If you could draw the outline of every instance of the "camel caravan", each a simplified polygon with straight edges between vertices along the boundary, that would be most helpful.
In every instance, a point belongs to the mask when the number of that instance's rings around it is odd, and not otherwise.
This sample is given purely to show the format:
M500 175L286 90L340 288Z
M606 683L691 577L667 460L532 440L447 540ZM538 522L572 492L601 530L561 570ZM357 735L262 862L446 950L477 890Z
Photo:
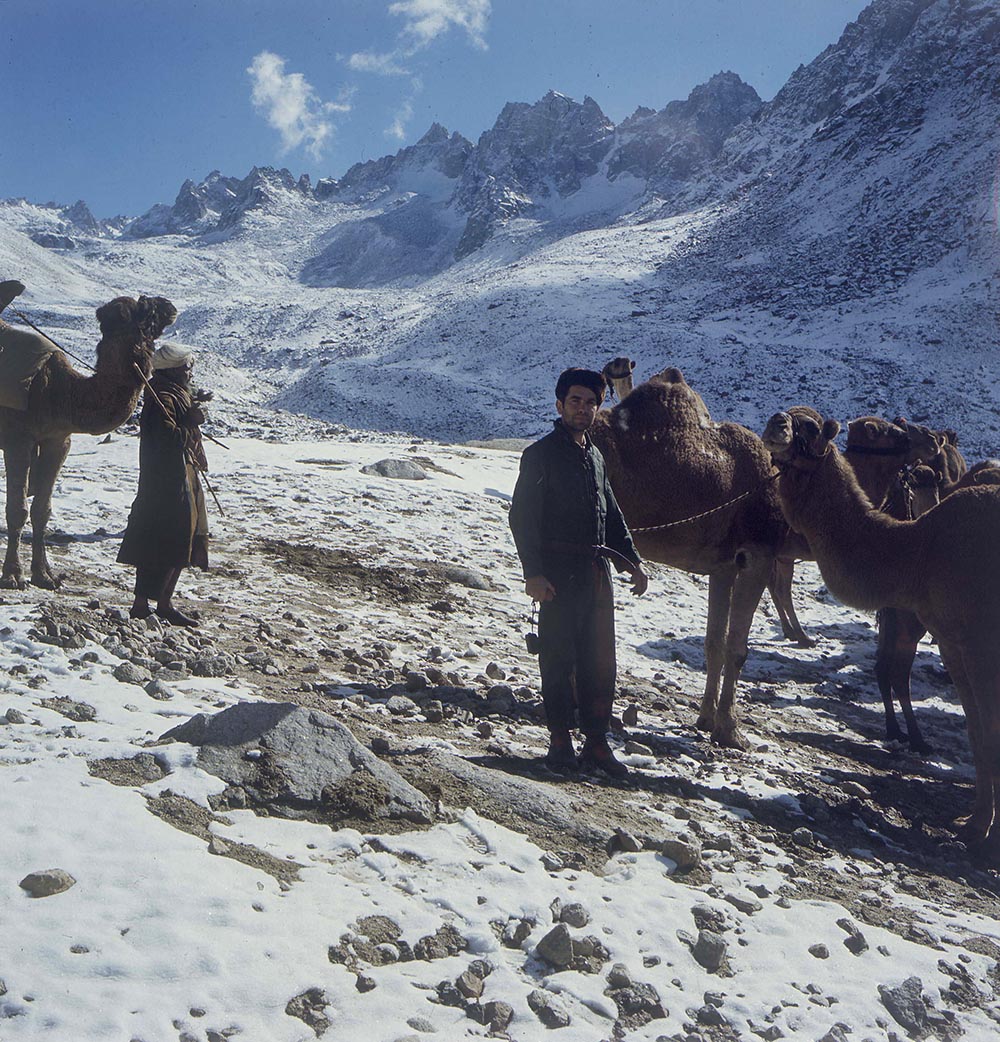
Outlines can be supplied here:
M619 402L599 413L589 433L605 459L613 490L643 558L709 577L705 646L706 679L697 722L719 745L745 750L736 707L737 682L747 657L749 629L765 588L770 592L785 637L807 647L814 643L798 622L791 594L795 560L815 560L831 593L847 605L878 613L879 637L875 674L884 705L887 740L906 740L916 753L929 753L910 702L910 673L918 641L928 631L936 639L965 711L976 774L974 806L959 833L972 850L1000 862L1000 821L994 822L1000 792L1000 461L990 460L967 469L953 431L937 431L897 418L860 417L849 424L843 453L832 443L841 427L806 406L794 406L772 417L762 437L733 422L714 422L704 402L673 366L634 387L634 361L616 357L603 372ZM0 321L0 438L6 470L7 547L0 588L25 587L17 548L31 509L31 583L49 590L59 586L46 558L45 536L53 488L75 432L104 435L130 418L151 372L156 339L176 320L176 308L163 297L118 297L96 310L100 331L93 376L79 374L52 340ZM0 283L0 312L25 288L14 280ZM906 724L905 733L896 719L893 701L898 701Z
M814 559L830 592L846 605L878 613L879 639L875 674L884 703L887 740L906 739L915 753L929 753L911 706L909 676L919 638L929 631L936 640L965 712L976 775L973 811L961 824L958 835L975 852L995 862L1000 860L1000 819L993 823L1000 796L1000 483L1000 460L988 460L967 469L953 431L935 431L899 418L892 422L869 416L851 421L843 454L832 443L841 426L800 405L772 417L762 438L733 423L714 423L702 399L672 366L634 388L634 362L616 357L603 373L620 401L601 413L591 432L606 459L612 485L640 552L651 560L709 576L709 596L705 643L706 685L697 722L718 743L744 749L735 707L736 684L747 654L747 634L764 589L769 588L786 637L805 643L790 599L793 560ZM898 700L908 729L904 735L895 716L893 697Z

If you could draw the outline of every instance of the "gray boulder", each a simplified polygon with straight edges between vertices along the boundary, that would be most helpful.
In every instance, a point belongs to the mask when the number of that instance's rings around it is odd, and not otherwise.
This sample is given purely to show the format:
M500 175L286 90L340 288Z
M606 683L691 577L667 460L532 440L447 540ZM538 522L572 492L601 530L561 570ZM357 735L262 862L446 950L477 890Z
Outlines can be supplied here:
M291 818L324 821L400 819L428 825L434 818L430 801L354 738L349 729L329 714L288 703L240 703L210 717L200 713L161 736L166 740L186 741L199 746L198 766L245 792L251 805L265 806L273 814Z
M409 460L385 459L361 468L362 473L390 478L408 480L422 480L427 479L428 475L419 465Z

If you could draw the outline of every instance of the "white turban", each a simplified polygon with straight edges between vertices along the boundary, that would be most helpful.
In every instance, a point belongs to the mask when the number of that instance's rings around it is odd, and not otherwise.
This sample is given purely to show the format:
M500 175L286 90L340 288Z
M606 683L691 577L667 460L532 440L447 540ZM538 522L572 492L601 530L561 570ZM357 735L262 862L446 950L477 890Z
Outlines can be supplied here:
M193 349L174 342L163 341L154 353L152 363L154 370L168 369L181 366L193 361Z

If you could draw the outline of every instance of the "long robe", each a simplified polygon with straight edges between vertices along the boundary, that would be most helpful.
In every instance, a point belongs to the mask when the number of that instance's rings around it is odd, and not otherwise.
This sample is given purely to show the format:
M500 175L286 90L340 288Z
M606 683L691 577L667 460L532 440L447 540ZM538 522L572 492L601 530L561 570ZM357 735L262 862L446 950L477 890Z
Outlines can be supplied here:
M119 562L135 566L150 579L147 596L156 596L164 578L171 570L190 566L208 569L208 527L204 496L197 471L208 469L199 427L191 417L196 406L188 389L158 372L150 382L160 405L147 388L140 420L139 484L118 557Z

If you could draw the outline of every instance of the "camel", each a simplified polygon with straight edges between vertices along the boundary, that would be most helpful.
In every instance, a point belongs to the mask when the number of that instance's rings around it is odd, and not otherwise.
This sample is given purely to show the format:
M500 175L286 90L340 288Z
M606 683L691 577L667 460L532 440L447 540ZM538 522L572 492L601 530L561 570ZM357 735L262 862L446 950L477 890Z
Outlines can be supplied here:
M901 417L892 422L873 416L864 416L851 421L848 427L848 442L845 451L863 489L874 504L883 504L901 468L940 459L942 437L925 426L909 423ZM812 559L808 546L798 534L790 532L787 542L776 559L768 587L786 637L806 647L815 643L804 634L794 611L791 593L795 559Z
M177 312L173 305L163 297L118 297L96 310L102 337L96 348L96 367L93 376L85 377L71 367L62 351L41 337L37 339L53 349L29 385L26 410L0 406L0 440L6 468L6 492L7 550L0 579L0 588L25 588L18 552L20 536L29 515L27 499L33 497L30 514L32 533L31 583L46 589L58 589L59 583L48 564L44 536L51 513L51 498L56 478L70 448L72 433L106 434L122 424L135 409L145 377L149 376L155 339L175 320ZM12 328L0 320L0 334Z
M910 676L918 645L927 631L914 612L887 606L877 613L879 640L875 666L875 674L885 709L886 723L886 739L890 741L906 739L912 750L924 755L934 751L922 736L911 705ZM969 469L958 481L942 484L943 473L927 465L916 466L911 472L903 471L883 508L888 515L903 520L915 519L934 507L946 496L962 488L989 484L1000 485L1000 460L986 460ZM907 725L906 735L900 730L893 711L893 697L899 702ZM949 461L940 461L938 466L949 467Z
M589 433L605 458L611 483L640 553L647 558L679 569L709 575L709 603L705 642L706 685L696 726L711 731L712 740L727 747L746 748L736 720L735 688L747 654L747 635L758 603L787 530L774 492L771 461L759 437L735 423L714 423L701 397L686 383L679 369L669 368L634 389L612 409L600 411ZM722 509L688 522L665 528L670 522L684 521L718 506Z
M959 829L959 837L990 860L1000 859L1000 820L996 816L1000 787L1000 580L1000 488L985 483L958 490L914 521L898 521L875 509L859 485L856 475L832 442L839 429L838 421L784 412L772 416L762 437L780 471L777 492L790 527L806 536L830 592L844 603L867 611L890 605L912 611L935 637L964 707L975 769L975 795L972 810Z
M795 556L803 557L807 552L805 547L795 543L785 556L775 560L767 585L785 638L796 642L803 647L812 647L815 642L806 635L797 618L791 593ZM607 363L601 371L615 396L622 402L633 389L633 377L635 362L627 357L619 356Z

